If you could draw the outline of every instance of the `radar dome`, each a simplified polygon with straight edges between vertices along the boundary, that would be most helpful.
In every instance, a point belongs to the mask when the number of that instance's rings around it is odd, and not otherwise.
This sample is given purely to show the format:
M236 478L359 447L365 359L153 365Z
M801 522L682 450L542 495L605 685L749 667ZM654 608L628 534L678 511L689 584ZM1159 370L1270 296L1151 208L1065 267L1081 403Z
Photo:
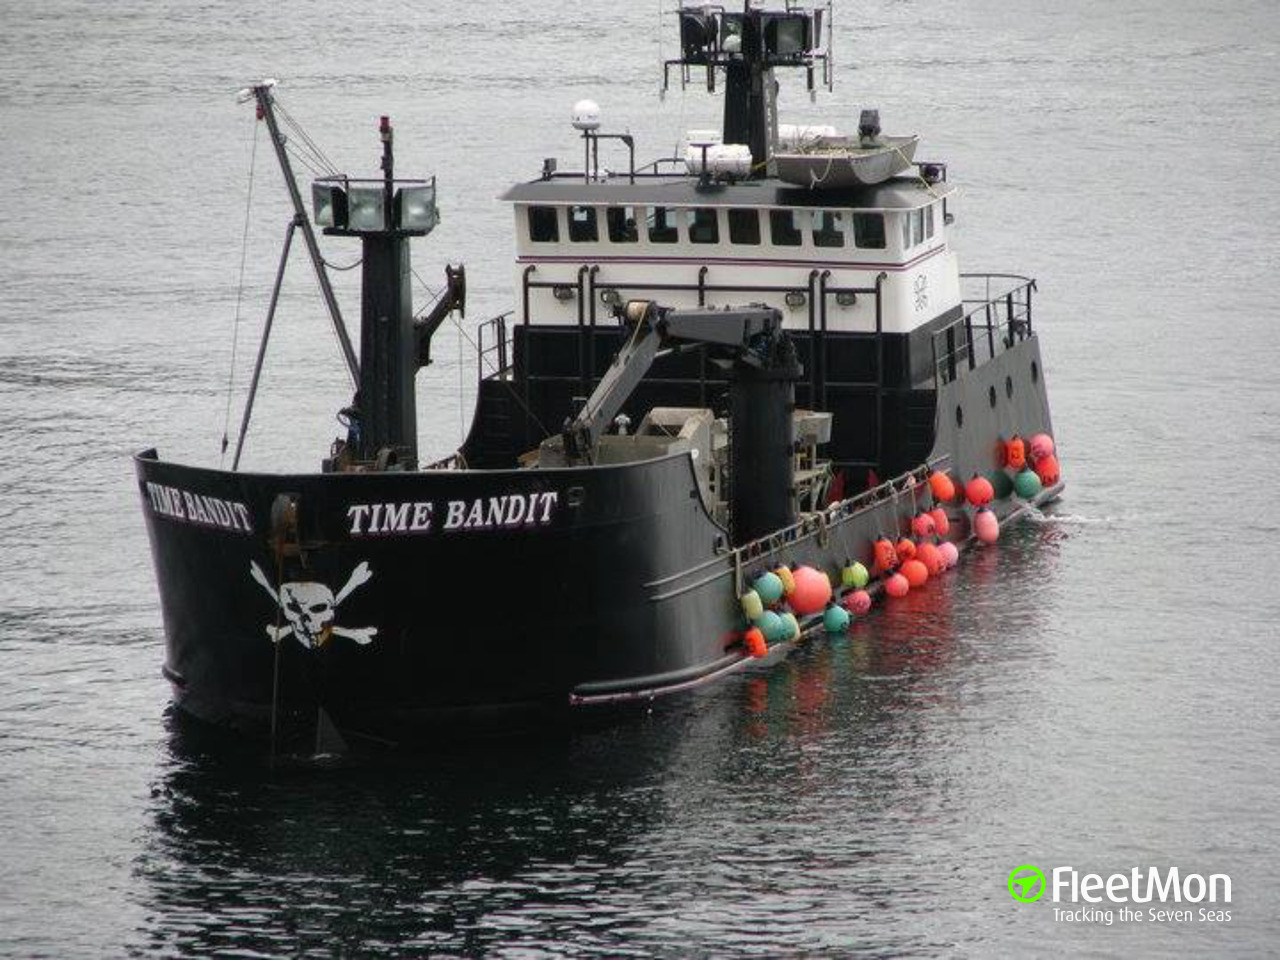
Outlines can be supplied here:
M572 109L571 118L573 126L577 129L585 131L596 130L600 125L600 109L598 104L590 99L583 99L576 102Z

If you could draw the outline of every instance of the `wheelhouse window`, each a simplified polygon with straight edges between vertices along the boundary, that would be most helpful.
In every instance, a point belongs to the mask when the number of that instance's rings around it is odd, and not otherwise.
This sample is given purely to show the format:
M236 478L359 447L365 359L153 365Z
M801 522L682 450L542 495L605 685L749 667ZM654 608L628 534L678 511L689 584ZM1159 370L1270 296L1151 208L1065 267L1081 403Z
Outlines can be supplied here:
M587 206L574 206L569 208L569 239L574 242L595 242L599 239L598 235L597 216L595 208Z
M912 226L912 245L914 246L923 242L924 238L924 212L923 208L918 208L912 212L910 217Z
M934 203L924 209L924 235L925 239L931 239L934 235L935 230L934 223Z
M772 243L776 246L800 246L802 242L802 234L799 220L801 212L794 210L770 210L770 230Z
M534 242L559 242L559 235L557 211L556 207L540 206L531 206L528 210L529 239Z
M843 247L845 243L842 214L832 211L816 211L813 215L813 242L815 247L828 248L834 248Z
M606 216L608 236L611 243L632 243L638 241L638 232L635 208L629 207L609 207L606 211Z
M714 208L695 208L687 211L688 221L689 238L692 243L705 244L714 244L719 242L719 236L717 212Z
M678 231L674 211L669 208L656 206L649 208L647 219L647 230L649 242L654 243L675 243L678 238Z
M884 215L880 213L854 213L852 217L855 241L858 248L867 249L885 249L886 241Z
M759 211L755 209L731 209L727 211L730 240L732 244L739 244L760 245L761 237Z
M902 245L905 250L910 248L912 244L911 233L911 213L908 211L899 215L902 227Z

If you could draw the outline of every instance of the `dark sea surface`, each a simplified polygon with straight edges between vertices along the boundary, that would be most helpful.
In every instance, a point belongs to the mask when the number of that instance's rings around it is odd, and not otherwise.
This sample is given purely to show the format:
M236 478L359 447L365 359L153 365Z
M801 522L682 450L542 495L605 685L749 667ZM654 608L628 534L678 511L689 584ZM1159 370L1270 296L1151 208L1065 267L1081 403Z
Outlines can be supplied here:
M997 547L968 554L957 574L863 620L847 638L813 640L776 667L746 671L605 730L395 762L278 771L210 749L169 716L157 595L129 455L153 444L168 458L216 464L224 428L254 120L234 89L266 75L281 77L280 100L343 169L374 171L378 113L396 120L399 172L438 174L444 224L415 250L415 266L434 289L445 261L466 261L472 293L466 337L448 325L419 384L423 456L453 451L470 419L476 367L468 338L480 320L514 304L509 210L494 197L552 156L577 163L569 106L584 95L600 101L607 129L630 128L644 157L669 153L682 129L718 124L718 103L696 87L658 99L657 4L252 3L0 1L0 161L6 192L0 240L0 820L0 954L12 957L386 955L1264 956L1279 943L1280 527L1273 484L1280 473L1280 336L1276 292L1280 207L1274 173L1280 130L1280 8L1273 0L1038 3L1026 0L838 3L838 87L812 105L794 80L784 83L783 119L828 119L849 130L863 105L879 106L887 131L920 131L923 157L945 159L964 191L953 237L966 270L1032 273L1067 497L1045 517L1009 530ZM294 260L245 461L253 468L312 468L326 448L348 385L315 288L300 257ZM1106 874L1150 865L1232 876L1231 922L1065 923L1047 900L1020 905L1005 892L1009 870L1024 863ZM259 138L231 416L238 417L289 208L264 136ZM446 589L425 600L445 639L484 629L454 625ZM334 263L355 259L352 246L324 241ZM353 274L339 274L339 296L354 310Z

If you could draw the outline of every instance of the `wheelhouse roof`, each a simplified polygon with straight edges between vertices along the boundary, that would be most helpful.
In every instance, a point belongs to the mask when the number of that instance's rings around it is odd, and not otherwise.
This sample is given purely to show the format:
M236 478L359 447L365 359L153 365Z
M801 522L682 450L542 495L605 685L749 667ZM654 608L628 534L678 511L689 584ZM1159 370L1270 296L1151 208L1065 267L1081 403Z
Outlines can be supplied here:
M555 205L653 205L677 207L759 207L848 208L871 211L899 211L919 208L953 194L956 188L944 182L929 185L917 177L897 177L876 185L839 190L811 190L772 179L754 180L700 187L696 179L685 176L644 178L633 184L616 175L610 180L587 182L566 177L539 180L516 185L501 196L501 200L516 203Z

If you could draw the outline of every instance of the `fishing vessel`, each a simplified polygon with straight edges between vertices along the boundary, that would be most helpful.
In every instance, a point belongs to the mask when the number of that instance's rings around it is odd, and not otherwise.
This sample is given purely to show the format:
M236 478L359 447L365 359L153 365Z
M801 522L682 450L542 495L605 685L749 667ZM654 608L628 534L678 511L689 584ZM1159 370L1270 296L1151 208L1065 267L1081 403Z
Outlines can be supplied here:
M310 216L294 176L270 80L242 92L268 130L294 209L257 359L260 371L290 246L301 235L356 389L337 438L315 469L276 475L238 469L259 376L254 372L232 470L166 462L153 448L136 456L136 474L158 582L166 639L165 674L182 711L257 736L308 736L338 748L407 746L480 731L516 729L688 689L783 651L812 631L837 629L880 597L928 587L972 540L995 540L1000 525L1062 491L1033 307L1034 280L1009 274L962 274L949 240L954 189L945 164L915 160L916 137L882 137L876 111L862 110L855 135L779 125L775 70L803 70L811 89L832 83L830 8L785 9L680 7L680 52L663 73L724 84L723 129L689 133L684 154L637 166L633 136L603 130L596 104L580 101L572 115L584 167L568 171L545 159L537 176L506 191L514 230L514 309L475 327L481 373L473 422L461 448L440 460L419 456L415 380L429 375L431 339L443 323L465 316L466 271L448 267L443 294L421 312L412 307L410 244L438 220L436 181L396 178L391 122L382 118L380 178L323 177L312 184ZM359 347L348 335L315 229L362 247ZM601 148L628 158L617 170L600 165Z

